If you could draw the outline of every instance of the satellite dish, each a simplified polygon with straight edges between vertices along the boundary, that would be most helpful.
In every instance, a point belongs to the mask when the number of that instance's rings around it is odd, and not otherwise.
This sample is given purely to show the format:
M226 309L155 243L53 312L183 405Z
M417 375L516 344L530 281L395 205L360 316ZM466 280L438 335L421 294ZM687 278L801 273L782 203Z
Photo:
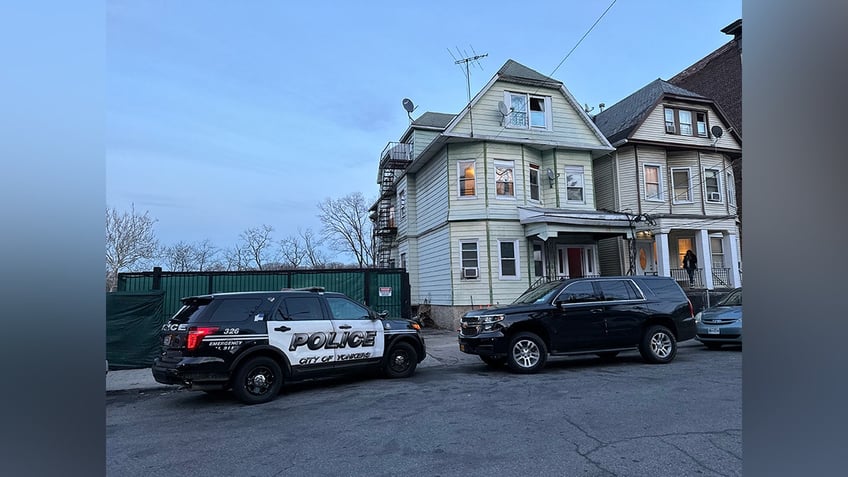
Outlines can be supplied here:
M719 138L723 135L723 131L721 127L719 126L712 126L711 129L712 134L717 138Z
M549 168L547 170L547 176L549 180L553 180L555 179L555 175L553 170Z
M410 99L406 98L405 97L402 101L403 106L405 110L409 113L410 113L414 111L415 107L413 103Z
M507 116L509 113L509 111L506 105L503 101L499 101L498 104L498 108L500 112L503 116Z

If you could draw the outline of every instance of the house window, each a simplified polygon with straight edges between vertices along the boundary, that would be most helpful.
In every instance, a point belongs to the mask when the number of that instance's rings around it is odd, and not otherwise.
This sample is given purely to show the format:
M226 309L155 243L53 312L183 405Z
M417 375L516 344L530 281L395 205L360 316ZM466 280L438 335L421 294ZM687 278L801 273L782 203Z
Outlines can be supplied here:
M498 241L499 247L499 254L500 276L501 279L519 279L518 246L518 241Z
M567 202L578 203L584 203L584 174L582 166L567 166L565 169L566 174L567 194Z
M544 270L543 247L543 243L537 242L533 242L532 247L533 251L534 273L536 277L541 277L545 275Z
M681 238L677 240L678 250L679 268L683 268L683 259L687 251L689 250L695 251L692 238Z
M706 202L720 202L722 201L720 189L720 171L716 169L705 169L704 174L705 180L704 180L706 196Z
M531 164L529 172L529 182L530 196L531 200L538 201L540 200L539 167L538 165Z
M514 183L514 161L495 161L496 196L512 198L515 194Z
M646 200L663 201L663 195L661 177L661 166L657 165L644 165L644 180L645 196Z
M550 119L550 97L530 95L525 93L505 92L505 97L504 102L509 105L510 111L506 123L506 127L513 128L528 128L549 129Z
M401 253L400 256L400 265L402 269L406 269L407 267L407 254L405 253Z
M674 203L681 203L692 202L692 197L690 177L690 170L687 168L676 168L672 170L672 176L673 200Z
M478 245L476 241L460 241L461 249L461 265L464 271L468 269L478 270Z
M728 203L731 205L736 205L736 200L735 183L732 175L729 171L726 174L726 180Z
M668 107L664 109L664 120L666 133L688 136L708 137L708 130L707 113L703 111L698 111ZM693 118L694 120L694 128L693 125Z
M476 196L476 179L475 175L476 161L462 161L458 163L459 191L459 197L472 197Z
M406 205L405 190L401 190L398 194L398 200L400 211L400 217L401 219L405 219L406 215Z
M710 237L711 258L712 262L712 267L715 269L719 269L724 268L724 257L723 248L722 237Z

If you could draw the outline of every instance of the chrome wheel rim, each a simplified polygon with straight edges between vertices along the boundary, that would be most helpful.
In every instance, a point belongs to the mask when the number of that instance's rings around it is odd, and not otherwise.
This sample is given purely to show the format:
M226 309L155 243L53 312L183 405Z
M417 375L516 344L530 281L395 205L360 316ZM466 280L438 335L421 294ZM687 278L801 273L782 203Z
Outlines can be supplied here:
M655 356L661 359L664 359L669 357L672 351L672 342L670 337L666 333L658 332L653 335L651 339L651 349Z
M516 363L523 368L531 368L539 362L541 355L539 348L534 341L527 339L521 339L514 344L512 352L513 358Z

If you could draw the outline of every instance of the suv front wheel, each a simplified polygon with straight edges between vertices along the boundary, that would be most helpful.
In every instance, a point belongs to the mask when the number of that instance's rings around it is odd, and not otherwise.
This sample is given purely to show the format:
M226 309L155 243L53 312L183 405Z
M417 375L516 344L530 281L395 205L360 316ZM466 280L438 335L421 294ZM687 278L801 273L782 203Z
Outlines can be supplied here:
M515 372L526 374L536 373L544 367L547 357L547 349L543 340L536 334L529 332L522 332L515 335L510 341L509 349L507 355L507 363L510 369Z
M677 348L676 340L673 334L667 327L659 325L655 325L648 328L639 347L640 354L646 362L654 364L662 364L671 362L674 358L676 354Z

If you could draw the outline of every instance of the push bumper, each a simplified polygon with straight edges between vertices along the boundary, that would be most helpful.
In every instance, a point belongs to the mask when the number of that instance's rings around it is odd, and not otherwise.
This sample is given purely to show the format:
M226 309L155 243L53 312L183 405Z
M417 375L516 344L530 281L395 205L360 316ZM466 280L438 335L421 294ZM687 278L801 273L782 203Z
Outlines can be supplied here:
M225 362L219 358L202 357L194 358L188 357L175 360L155 359L152 368L153 377L158 382L164 384L183 384L190 385L204 383L227 383L231 377Z
M505 336L500 332L489 332L487 333L482 333L472 337L466 336L461 333L458 336L458 340L460 351L464 353L485 356L505 356L507 352L507 345Z

